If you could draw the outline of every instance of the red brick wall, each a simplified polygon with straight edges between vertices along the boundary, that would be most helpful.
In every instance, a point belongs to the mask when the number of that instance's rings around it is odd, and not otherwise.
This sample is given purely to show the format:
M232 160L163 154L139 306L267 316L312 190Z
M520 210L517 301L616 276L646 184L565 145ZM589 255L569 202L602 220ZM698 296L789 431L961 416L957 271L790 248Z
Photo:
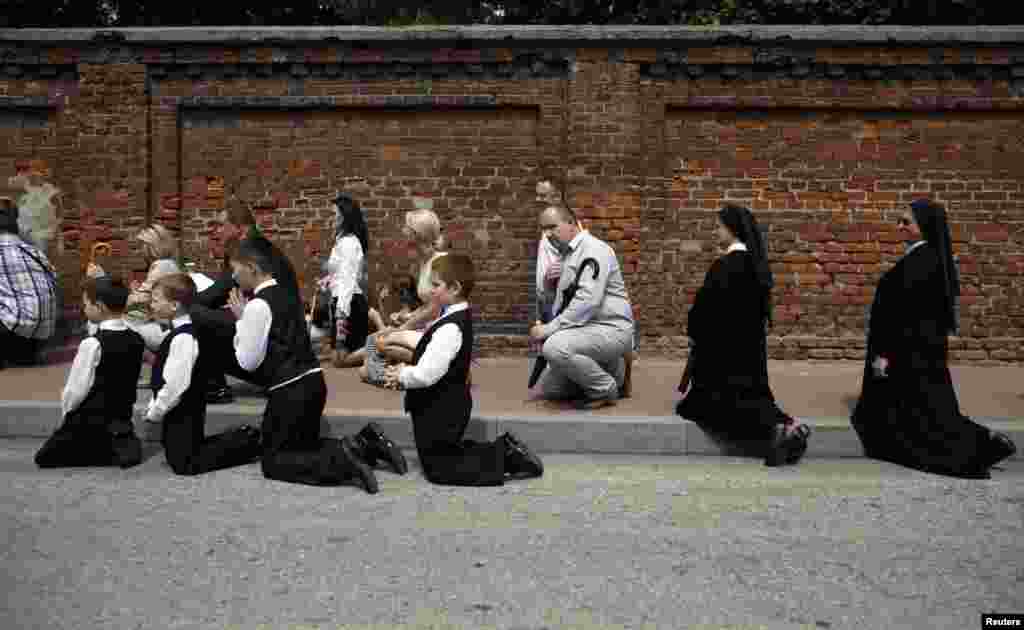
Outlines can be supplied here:
M949 208L962 279L962 334L951 341L957 360L1024 360L1024 131L1024 47L827 46L796 41L789 46L666 42L665 46L639 48L622 41L599 45L553 41L549 44L511 42L455 50L444 40L409 46L300 43L279 47L132 43L76 46L1 41L6 64L0 73L0 177L34 169L63 191L62 237L51 246L70 301L76 302L83 246L98 238L113 240L112 270L144 272L134 233L147 221L158 220L180 231L184 252L209 270L214 266L207 237L218 212L233 197L255 205L261 224L293 257L308 288L331 244L330 200L339 188L352 192L366 211L371 237L371 285L410 265L399 236L405 212L427 198L441 217L452 249L473 255L481 275L476 295L487 354L525 353L537 232L533 188L538 178L553 178L596 234L610 241L619 254L639 317L642 353L675 356L685 353L685 314L715 252L713 230L716 209L730 201L750 206L766 228L776 281L772 358L862 358L865 318L878 277L901 253L894 221L910 200L927 194Z

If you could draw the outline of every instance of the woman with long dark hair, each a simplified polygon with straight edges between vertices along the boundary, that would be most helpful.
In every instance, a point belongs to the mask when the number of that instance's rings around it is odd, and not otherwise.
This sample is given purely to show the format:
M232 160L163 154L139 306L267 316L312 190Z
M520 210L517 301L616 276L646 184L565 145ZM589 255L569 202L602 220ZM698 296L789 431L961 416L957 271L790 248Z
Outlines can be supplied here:
M990 467L1017 451L1010 438L979 425L961 413L948 367L948 335L959 330L955 305L960 289L944 207L922 198L910 204L910 211L903 214L898 227L910 244L904 256L881 277L871 308L862 391L850 421L860 437L866 456L924 471L963 478L990 478Z
M708 433L727 440L764 442L768 448L764 464L773 466L796 463L805 452L810 429L779 409L768 384L766 328L772 317L771 294L773 280L764 239L750 209L728 204L719 211L717 235L727 252L712 264L689 312L687 332L693 343L689 387L681 385L686 395L676 408L678 415L694 421Z
M334 367L358 367L362 362L362 357L358 361L352 360L351 354L363 348L369 331L369 308L365 293L367 285L367 268L366 257L369 249L368 232L361 208L350 195L341 192L334 201L335 211L335 231L336 239L327 264L330 290L333 298L332 317L332 346L335 350Z

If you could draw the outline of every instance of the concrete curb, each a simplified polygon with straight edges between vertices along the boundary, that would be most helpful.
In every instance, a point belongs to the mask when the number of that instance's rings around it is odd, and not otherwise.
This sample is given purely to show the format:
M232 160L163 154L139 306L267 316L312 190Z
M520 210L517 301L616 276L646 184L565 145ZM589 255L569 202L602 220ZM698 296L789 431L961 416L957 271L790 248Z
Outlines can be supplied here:
M555 415L476 415L471 419L466 438L481 441L490 441L507 431L515 434L540 453L672 455L738 455L750 452L750 447L739 444L725 445L717 443L692 422L683 420L674 415L625 417L596 415L585 412L568 412ZM361 410L357 412L328 407L322 422L322 434L337 437L354 433L371 421L378 423L384 432L402 448L414 449L412 426L408 417L393 410ZM48 437L57 426L60 418L60 402L0 401L0 437ZM813 430L807 453L808 457L864 457L857 435L845 418L801 418ZM213 434L242 424L259 425L263 411L262 400L254 403L208 406L207 432ZM976 417L976 421L988 427L1007 433L1016 444L1024 446L1024 424L1016 419ZM159 442L159 426L141 422L136 428L141 438L151 442ZM1024 459L1024 452L1019 450L1014 459Z

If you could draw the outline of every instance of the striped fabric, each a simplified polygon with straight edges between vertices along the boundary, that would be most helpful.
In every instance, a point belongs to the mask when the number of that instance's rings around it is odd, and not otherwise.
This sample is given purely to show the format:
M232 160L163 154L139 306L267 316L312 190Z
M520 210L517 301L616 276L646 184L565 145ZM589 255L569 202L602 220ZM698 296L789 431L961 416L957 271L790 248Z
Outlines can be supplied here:
M47 339L53 335L56 320L57 300L54 269L43 253L14 234L0 232L0 324L9 331L21 337L33 339Z

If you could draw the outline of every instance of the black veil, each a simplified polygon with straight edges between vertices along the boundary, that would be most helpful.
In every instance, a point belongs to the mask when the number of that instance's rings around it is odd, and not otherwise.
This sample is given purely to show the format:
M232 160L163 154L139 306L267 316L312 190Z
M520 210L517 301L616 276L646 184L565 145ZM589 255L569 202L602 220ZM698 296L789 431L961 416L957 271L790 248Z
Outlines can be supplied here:
M944 280L944 299L947 330L955 334L958 329L956 310L956 303L960 293L959 279L952 253L952 243L944 206L927 199L918 199L910 204L914 218L921 231L923 240L937 252L942 268Z
M758 283L762 290L762 310L763 316L770 325L772 320L771 290L774 284L773 277L767 258L767 249L764 237L751 211L747 208L729 204L723 207L719 212L719 216L722 222L746 247L753 260Z

